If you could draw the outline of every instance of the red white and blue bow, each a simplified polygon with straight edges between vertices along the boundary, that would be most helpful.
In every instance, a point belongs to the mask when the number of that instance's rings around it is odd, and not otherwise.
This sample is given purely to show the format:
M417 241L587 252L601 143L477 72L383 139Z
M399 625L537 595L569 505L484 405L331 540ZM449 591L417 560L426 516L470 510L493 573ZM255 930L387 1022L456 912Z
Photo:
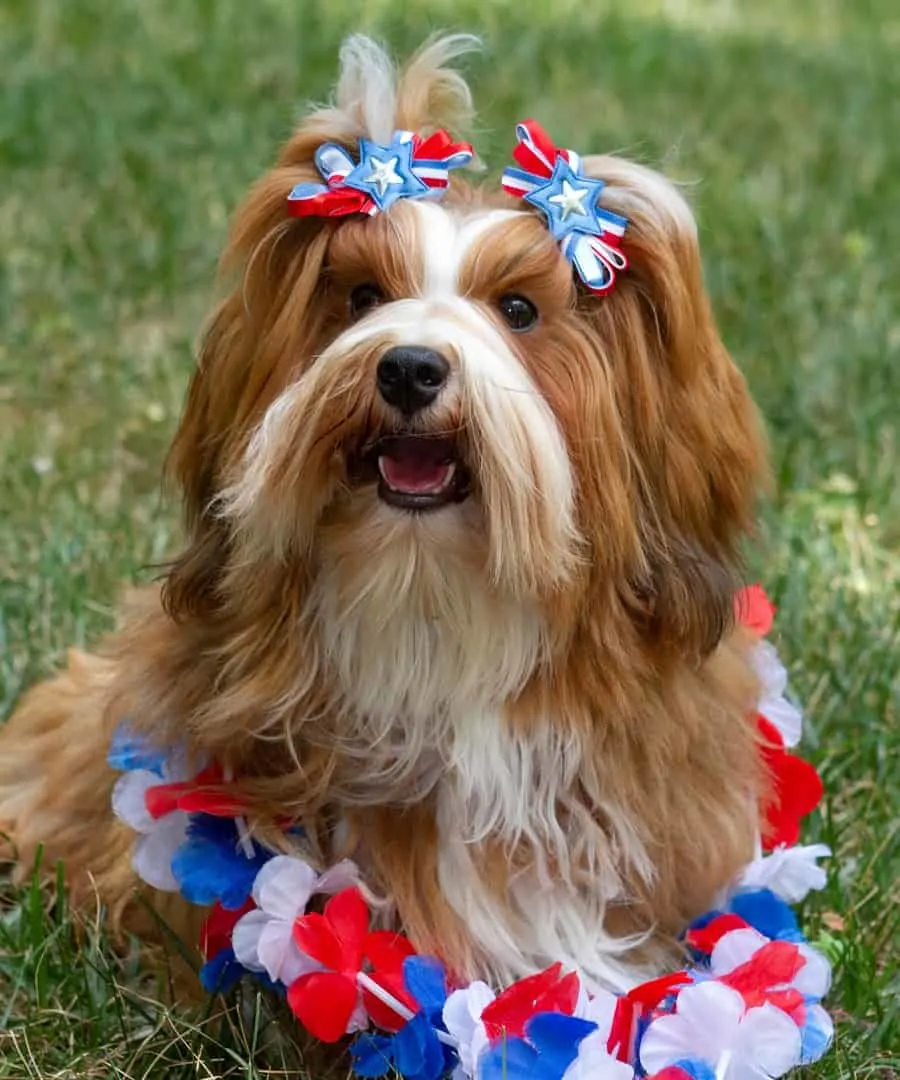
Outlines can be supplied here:
M302 183L295 186L288 197L289 214L300 217L311 216L336 217L357 213L373 215L386 210L401 198L439 197L449 186L449 170L467 165L473 158L472 146L466 143L454 143L446 130L438 130L425 139L409 131L396 131L389 145L381 145L364 138L359 140L359 159L357 163L341 145L325 143L316 150L314 160L326 184Z
M524 199L544 212L552 236L559 242L561 252L574 266L584 283L595 293L606 293L614 286L617 273L628 268L627 258L619 247L629 221L625 218L599 206L599 198L606 183L586 176L581 172L581 156L571 150L557 148L543 129L532 119L516 125L518 143L512 156L521 168L508 167L502 177L502 186L507 193Z

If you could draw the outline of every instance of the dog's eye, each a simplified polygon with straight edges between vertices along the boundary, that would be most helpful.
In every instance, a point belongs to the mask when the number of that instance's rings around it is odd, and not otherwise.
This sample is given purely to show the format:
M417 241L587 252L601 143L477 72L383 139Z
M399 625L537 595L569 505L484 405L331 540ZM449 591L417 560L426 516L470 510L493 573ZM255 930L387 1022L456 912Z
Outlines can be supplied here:
M349 302L350 311L353 316L357 316L372 308L376 307L384 301L385 297L381 289L373 283L365 283L354 288L350 295Z
M538 314L536 307L526 298L517 294L506 294L499 299L498 306L504 318L511 329L518 332L525 331L531 328L537 320Z

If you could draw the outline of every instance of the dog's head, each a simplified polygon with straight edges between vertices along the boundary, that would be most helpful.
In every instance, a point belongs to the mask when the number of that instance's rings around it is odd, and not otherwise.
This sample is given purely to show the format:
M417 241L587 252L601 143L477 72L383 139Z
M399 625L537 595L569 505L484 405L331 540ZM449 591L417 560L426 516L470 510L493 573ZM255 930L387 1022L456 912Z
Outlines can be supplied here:
M600 647L626 632L658 652L697 660L716 645L730 619L738 544L750 524L764 455L746 386L719 339L702 282L695 223L685 200L665 178L612 155L583 158L583 174L603 181L602 207L628 220L622 247L630 266L604 296L585 288L533 206L454 178L442 200L403 199L375 216L290 217L286 200L296 185L320 180L314 154L326 142L357 155L360 137L387 144L396 128L426 133L461 120L469 107L468 89L444 64L466 42L448 38L422 51L397 81L381 52L357 38L345 48L336 106L309 114L237 215L224 265L234 284L211 321L171 457L186 497L191 541L167 581L167 604L176 617L219 610L238 586L250 608L259 592L297 612L319 663L335 667L345 694L367 709L371 692L408 705L409 685L391 699L391 681L417 679L424 709L471 683L501 695L517 694L560 646L587 632Z

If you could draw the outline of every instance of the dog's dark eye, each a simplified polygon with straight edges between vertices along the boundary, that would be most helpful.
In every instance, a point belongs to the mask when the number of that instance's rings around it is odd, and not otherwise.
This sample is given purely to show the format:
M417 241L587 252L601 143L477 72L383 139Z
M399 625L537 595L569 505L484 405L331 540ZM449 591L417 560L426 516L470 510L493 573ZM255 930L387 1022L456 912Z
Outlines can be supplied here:
M349 304L351 315L357 316L372 308L376 307L384 301L385 297L383 291L376 285L372 283L365 283L354 288L350 295Z
M525 331L531 328L537 320L538 314L536 307L526 298L517 294L506 294L499 299L498 306L504 318L511 329L518 332Z

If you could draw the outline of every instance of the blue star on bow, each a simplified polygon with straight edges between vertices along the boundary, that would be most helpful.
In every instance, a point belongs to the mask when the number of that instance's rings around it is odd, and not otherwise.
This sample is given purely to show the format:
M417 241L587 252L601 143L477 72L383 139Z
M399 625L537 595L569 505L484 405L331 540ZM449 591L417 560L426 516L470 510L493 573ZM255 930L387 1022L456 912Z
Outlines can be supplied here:
M603 181L585 177L574 170L560 154L556 160L551 177L545 183L524 195L525 200L538 207L545 215L554 239L561 240L574 232L599 236L605 229L597 213L598 200L605 185Z
M371 198L380 211L384 211L400 198L421 195L429 191L428 186L413 172L412 163L413 144L411 140L403 141L397 135L388 146L375 143L367 139L360 139L360 162L345 178L344 185L363 192Z

